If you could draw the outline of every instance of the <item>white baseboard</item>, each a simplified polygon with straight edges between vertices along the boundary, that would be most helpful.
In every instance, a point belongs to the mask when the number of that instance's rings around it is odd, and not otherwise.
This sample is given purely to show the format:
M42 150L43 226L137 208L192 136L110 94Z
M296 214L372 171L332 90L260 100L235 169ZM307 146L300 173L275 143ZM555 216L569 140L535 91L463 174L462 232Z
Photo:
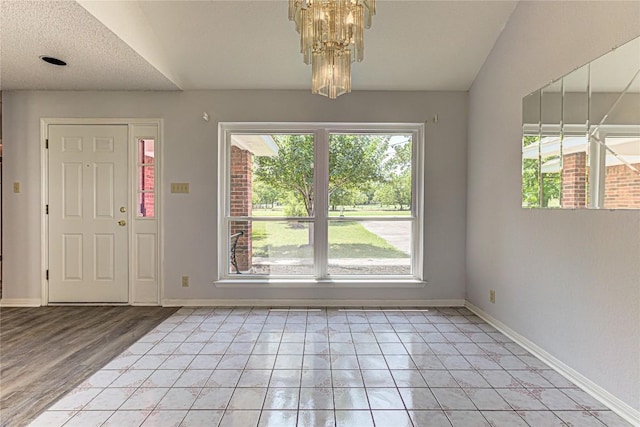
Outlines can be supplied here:
M17 298L13 299L9 298L4 298L0 300L0 307L39 307L43 304L40 298Z
M479 308L467 301L466 307L488 323L541 360L567 379L572 382L626 420L635 426L640 426L640 412L616 397L606 390L570 367L540 347Z
M87 302L75 303L57 303L48 303L47 306L51 307L55 306L74 307L88 307L95 306L93 307L110 306L129 306L129 303L91 303Z
M192 306L205 307L254 306L263 307L281 306L296 307L360 307L365 306L382 307L463 307L466 301L462 299L432 300L346 300L324 299L257 299L253 300L249 299L164 299L161 305L170 307L179 306L194 307Z

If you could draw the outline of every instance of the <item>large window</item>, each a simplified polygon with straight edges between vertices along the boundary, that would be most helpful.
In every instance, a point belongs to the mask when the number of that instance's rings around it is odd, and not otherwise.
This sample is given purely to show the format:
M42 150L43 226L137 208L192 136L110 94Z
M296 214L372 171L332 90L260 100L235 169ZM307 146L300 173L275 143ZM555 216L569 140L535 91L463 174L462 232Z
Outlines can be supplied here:
M274 125L226 123L220 125L220 174L220 278L237 280L298 277L322 281L327 280L381 278L422 279L422 125Z

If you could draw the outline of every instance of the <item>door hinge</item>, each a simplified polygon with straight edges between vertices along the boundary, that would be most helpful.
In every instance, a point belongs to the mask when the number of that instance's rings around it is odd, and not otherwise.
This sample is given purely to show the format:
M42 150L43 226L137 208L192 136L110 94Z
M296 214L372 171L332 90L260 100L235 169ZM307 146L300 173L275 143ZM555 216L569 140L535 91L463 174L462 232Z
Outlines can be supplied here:
M49 271L47 268L46 273L46 279L48 282L49 278Z
M47 203L46 208L46 212L45 212L47 216L49 213L49 206Z
M45 148L48 149L49 147L49 141L47 138L46 141Z

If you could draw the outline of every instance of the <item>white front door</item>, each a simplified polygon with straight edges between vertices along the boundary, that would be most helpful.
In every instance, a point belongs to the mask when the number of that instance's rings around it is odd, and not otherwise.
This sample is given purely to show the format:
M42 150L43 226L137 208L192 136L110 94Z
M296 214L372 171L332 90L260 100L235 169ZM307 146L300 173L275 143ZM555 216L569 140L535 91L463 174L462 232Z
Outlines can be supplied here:
M128 127L124 125L48 125L49 245L49 302L125 303L129 301L128 230L128 134Z

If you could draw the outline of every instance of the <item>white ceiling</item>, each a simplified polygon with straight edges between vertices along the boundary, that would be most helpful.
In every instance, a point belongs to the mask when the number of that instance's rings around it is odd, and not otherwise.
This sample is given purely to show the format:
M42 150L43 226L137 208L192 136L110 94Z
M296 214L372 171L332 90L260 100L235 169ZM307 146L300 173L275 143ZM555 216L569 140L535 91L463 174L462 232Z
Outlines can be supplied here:
M121 90L166 90L177 89L174 84L78 4L71 1L13 1L1 0L0 31L1 48L0 63L0 81L2 90L23 89L38 89L85 90L90 89ZM42 54L57 57L68 62L68 66L63 68L47 64L39 59Z
M1 89L98 90L309 89L311 67L303 65L294 24L287 19L287 0L189 1L21 1L1 0L0 35L2 42L0 61L0 85ZM379 0L371 29L365 31L365 60L352 66L353 90L468 90L516 5L517 1L427 1ZM39 61L39 55L55 56L69 62L66 68L57 68Z

